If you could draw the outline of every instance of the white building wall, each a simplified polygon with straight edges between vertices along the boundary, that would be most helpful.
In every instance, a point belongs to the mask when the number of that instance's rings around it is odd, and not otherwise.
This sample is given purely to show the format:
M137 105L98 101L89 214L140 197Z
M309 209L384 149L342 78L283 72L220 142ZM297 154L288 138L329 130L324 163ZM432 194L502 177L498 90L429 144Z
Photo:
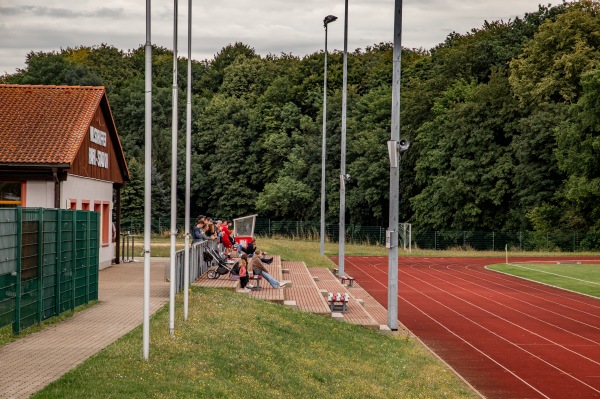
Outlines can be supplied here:
M28 181L26 185L26 207L33 207L54 208L54 182L50 181Z
M112 241L113 184L109 182L72 175L68 175L66 181L61 182L61 189L60 208L65 209L70 209L70 200L77 200L76 210L82 210L83 201L88 201L89 205L89 210L94 210L94 203L109 203L109 213L108 220L110 224L108 228L109 234L108 243L102 243L102 225L104 218L100 217L100 221L99 240L100 244L99 253L99 260L100 270L110 266L114 257L115 249L115 245ZM26 206L31 207L54 208L54 181L28 181L26 185Z
M82 210L82 201L89 201L89 209L94 210L94 203L109 203L109 213L108 220L110 224L108 228L109 234L108 243L102 243L102 236L104 218L100 216L99 237L100 244L99 253L99 260L100 270L110 266L114 257L114 244L112 240L113 183L109 182L72 175L68 175L67 180L61 183L61 208L66 209L70 206L70 200L77 199L77 209Z

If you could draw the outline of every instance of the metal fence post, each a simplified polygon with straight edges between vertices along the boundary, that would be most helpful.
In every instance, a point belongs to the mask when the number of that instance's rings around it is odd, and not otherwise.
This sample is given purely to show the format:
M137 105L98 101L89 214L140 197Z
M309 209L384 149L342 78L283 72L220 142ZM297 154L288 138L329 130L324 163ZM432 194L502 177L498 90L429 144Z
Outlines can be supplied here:
M57 209L57 224L56 238L57 242L56 247L56 275L55 298L55 309L54 314L56 315L60 314L61 292L61 279L63 259L62 248L62 221L63 209Z
M19 205L17 208L17 216L16 221L17 225L16 234L17 232L16 243L16 268L15 275L16 279L15 284L15 319L13 325L13 333L17 335L20 333L21 305L21 257L22 235L22 209Z
M85 304L89 303L90 293L90 269L91 265L89 261L90 257L89 255L91 244L91 221L90 216L91 218L91 212L87 211L87 220L86 239L87 237L86 244L85 252L86 266L86 273L85 277L86 279L86 283Z
M76 211L72 211L72 224L73 222L72 231L72 247L71 278L71 310L75 310L76 291L75 287L76 281L76 252L77 220L77 215Z
M38 208L38 262L37 269L38 267L37 296L37 309L38 323L41 323L43 318L42 317L43 285L43 208Z

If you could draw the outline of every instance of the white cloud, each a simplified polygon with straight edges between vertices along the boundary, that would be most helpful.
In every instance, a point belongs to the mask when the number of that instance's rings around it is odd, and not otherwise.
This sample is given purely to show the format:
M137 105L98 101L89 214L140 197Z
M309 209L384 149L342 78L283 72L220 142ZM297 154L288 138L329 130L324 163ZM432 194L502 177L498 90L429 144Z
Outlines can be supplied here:
M344 2L340 0L307 0L300 2L281 0L226 0L203 2L193 0L192 21L193 42L192 57L200 60L212 57L229 43L240 41L254 48L261 54L291 53L300 56L322 50L324 37L322 18L330 14L338 16L339 20L329 25L327 46L332 50L342 50L344 30ZM21 2L0 0L0 74L24 67L25 55L31 51L57 51L63 48L106 43L123 50L136 48L145 43L145 2L137 0L105 0L100 3L92 0L62 0L50 2L46 0L25 0ZM403 46L413 48L422 47L428 49L440 43L453 31L464 33L481 26L485 20L507 20L537 10L539 0L405 0L403 6ZM393 39L394 0L349 0L348 32L348 47L350 51ZM152 43L167 48L173 47L173 1L152 1ZM178 45L180 55L187 55L187 1L178 1L179 14Z

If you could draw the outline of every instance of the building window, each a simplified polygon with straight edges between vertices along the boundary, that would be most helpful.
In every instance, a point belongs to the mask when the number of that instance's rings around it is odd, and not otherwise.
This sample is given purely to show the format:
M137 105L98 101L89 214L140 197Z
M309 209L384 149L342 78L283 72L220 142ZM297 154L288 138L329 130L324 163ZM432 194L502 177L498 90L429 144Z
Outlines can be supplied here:
M102 244L105 245L109 245L110 233L110 204L108 203L103 203L102 206L102 212L101 216L102 222Z
M23 205L22 194L24 191L24 183L20 182L6 182L0 181L0 205L12 205L14 206L19 205Z
M68 202L68 209L72 210L76 210L77 208L77 200L75 199L69 199Z
M81 205L82 210L87 211L91 210L90 209L90 201L88 200L82 200L82 207Z

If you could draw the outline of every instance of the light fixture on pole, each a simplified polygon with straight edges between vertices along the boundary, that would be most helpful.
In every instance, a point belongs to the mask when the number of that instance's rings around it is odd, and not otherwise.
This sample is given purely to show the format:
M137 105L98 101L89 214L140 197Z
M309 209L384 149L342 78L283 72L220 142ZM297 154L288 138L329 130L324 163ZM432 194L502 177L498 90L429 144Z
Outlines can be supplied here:
M411 143L407 140L400 140L400 112L401 68L401 42L402 20L402 0L395 0L394 27L393 56L392 108L391 113L391 140L387 142L390 159L389 227L386 233L386 245L389 249L388 266L388 327L394 331L398 330L398 239L399 189L399 167L400 153L409 149Z
M348 0L345 0L345 12L344 35L343 75L342 104L341 142L341 159L340 176L346 176L346 120L347 98L347 48L348 26ZM344 276L344 262L345 240L345 183L344 179L340 179L340 202L339 225L339 244L338 267L338 272L339 276Z
M325 38L324 61L324 74L323 107L323 122L322 145L322 170L321 193L321 204L320 237L320 255L324 256L325 219L325 203L326 159L326 113L327 91L327 28L328 24L337 20L337 16L329 15L324 18Z

